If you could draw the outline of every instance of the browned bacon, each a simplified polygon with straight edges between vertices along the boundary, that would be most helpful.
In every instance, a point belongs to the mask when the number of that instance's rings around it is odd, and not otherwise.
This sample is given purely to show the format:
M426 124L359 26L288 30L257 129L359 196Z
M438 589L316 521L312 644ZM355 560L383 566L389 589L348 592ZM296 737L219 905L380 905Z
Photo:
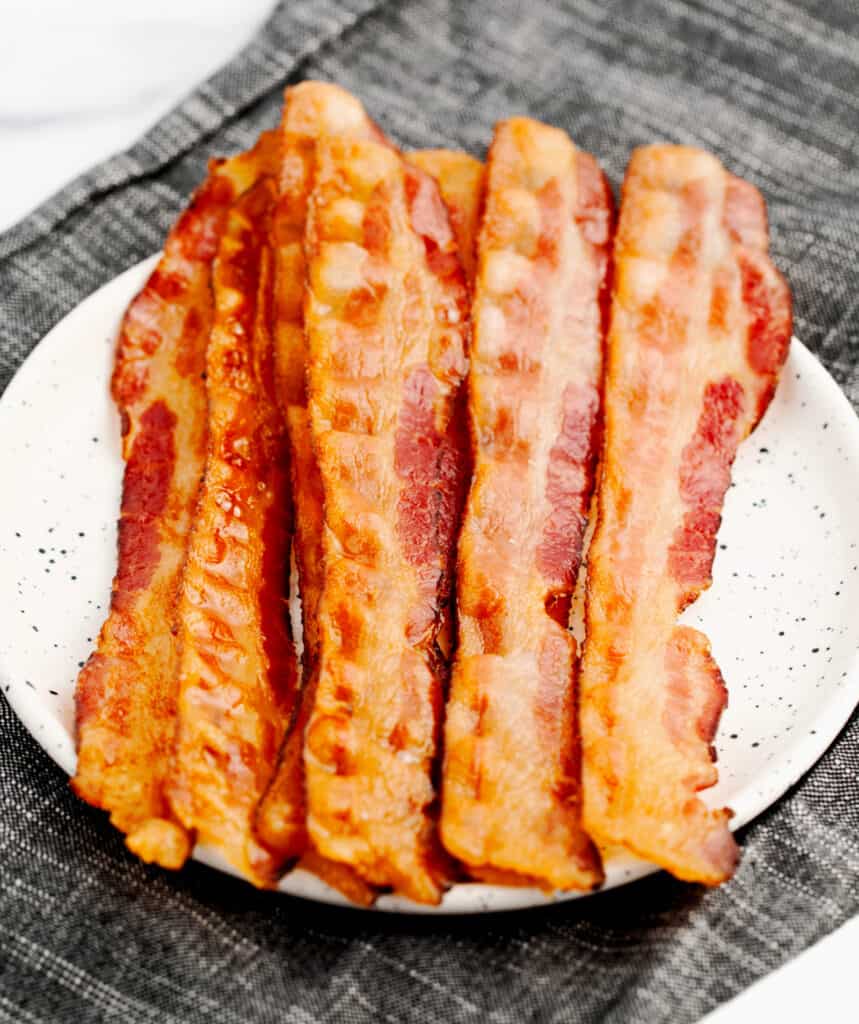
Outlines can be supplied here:
M267 782L294 703L296 687L296 659L288 629L285 598L289 545L289 486L285 426L276 402L271 331L272 278L269 228L277 187L268 175L238 200L230 213L213 274L215 316L206 358L209 421L208 452L177 606L181 650L176 741L168 789L172 807L187 829L196 831L200 840L219 849L230 863L260 885L271 881L265 856L252 839L251 815Z
M439 614L448 586L455 517L462 486L462 459L449 433L457 394L466 370L467 295L447 214L432 180L380 144L331 138L320 143L307 235L309 285L305 310L309 352L309 411L325 499L324 585L318 608L319 668L314 704L305 739L308 827L317 849L328 858L353 866L370 884L391 887L421 902L437 902L443 880L434 835L432 770L437 748L442 679L435 648Z
M482 163L465 153L446 150L413 151L405 158L433 177L447 209L452 229L456 238L458 254L471 292L475 283L478 230L483 208L485 185L485 169ZM437 643L446 661L450 662L455 639L453 607L454 599L452 593L442 609L437 638ZM469 455L468 430L465 389L463 387L452 427L461 434L457 445ZM470 465L466 462L463 467L465 477L470 476Z
M317 606L322 587L322 485L312 446L306 403L305 377L307 360L302 307L305 270L303 244L307 206L314 170L316 140L321 136L332 135L383 140L355 98L326 83L308 82L286 91L282 130L284 147L279 200L274 219L278 272L276 284L277 316L275 320L281 403L287 417L291 454L292 489L295 506L294 544L302 603L304 683L301 702L283 746L276 773L257 813L257 833L262 844L283 864L301 856L300 865L321 876L356 902L369 903L373 891L345 865L326 860L308 844L304 792L303 737L314 700L318 657ZM473 251L482 179L482 165L466 155L435 151L413 155L409 158L435 176L448 207L460 250Z
M282 153L279 175L279 196L272 223L276 266L274 330L279 402L287 423L290 446L292 492L295 511L294 551L298 570L303 622L303 688L279 757L275 773L256 814L256 830L259 841L269 852L273 869L302 857L301 864L344 892L353 902L372 903L372 890L344 865L327 861L308 844L304 790L303 736L313 702L318 654L317 607L322 585L322 486L311 442L306 393L307 349L304 334L303 304L306 272L303 248L308 204L315 164L316 139L332 134L348 137L380 139L381 135L357 99L336 86L319 82L306 82L286 91L281 131Z
M606 281L612 214L611 194L593 157L578 151L563 132L522 117L498 124L488 163L486 209L479 240L469 407L474 448L474 472L460 539L458 570L459 642L447 710L441 827L443 844L482 878L568 889L590 888L601 880L599 859L580 823L579 756L575 712L574 641L566 628L594 479L599 418L603 336L602 299Z
M175 594L205 455L206 436L205 351L212 319L211 270L230 207L237 195L253 184L277 144L275 133L266 133L252 152L210 165L209 175L167 238L162 259L122 320L111 393L121 413L125 470L119 528L118 563L109 612L95 651L80 674L76 689L77 769L71 784L80 797L110 812L112 822L127 835L127 846L144 859L175 869L183 865L192 840L168 807L163 788L174 730L178 657L174 634Z
M691 148L652 145L634 153L626 176L615 254L615 282L608 349L604 464L597 525L589 558L587 633L581 683L581 723L584 757L584 825L595 840L623 846L687 879L715 885L733 874L738 852L728 827L729 810L709 810L696 794L717 781L712 742L727 693L702 633L676 623L678 613L708 587L723 500L738 443L752 430L770 402L791 335L791 306L788 288L768 258L766 214L762 198L753 187L727 173L713 156Z

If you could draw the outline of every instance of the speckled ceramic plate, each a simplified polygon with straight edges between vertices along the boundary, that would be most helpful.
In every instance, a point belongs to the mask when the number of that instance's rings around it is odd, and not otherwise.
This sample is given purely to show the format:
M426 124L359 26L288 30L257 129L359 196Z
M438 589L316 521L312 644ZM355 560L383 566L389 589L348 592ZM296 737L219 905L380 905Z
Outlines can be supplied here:
M719 539L713 586L683 617L709 634L731 696L717 736L721 781L705 798L734 808L736 828L760 813L811 767L836 736L859 699L859 424L839 388L809 352L796 339L776 397L761 426L739 452ZM153 265L150 259L123 274L85 301L46 336L18 373L0 401L0 476L7 484L0 511L0 679L8 699L30 732L65 771L74 771L73 694L77 671L89 654L107 607L115 561L115 529L122 473L118 418L107 392L115 337L121 314ZM552 900L540 891L473 884L453 887L435 913L475 912L537 905ZM313 877L297 870L282 882L282 891L340 904L342 898ZM653 871L653 867L623 855L607 855L607 889ZM387 895L377 904L381 910L427 910ZM198 848L196 858L227 871L210 851Z

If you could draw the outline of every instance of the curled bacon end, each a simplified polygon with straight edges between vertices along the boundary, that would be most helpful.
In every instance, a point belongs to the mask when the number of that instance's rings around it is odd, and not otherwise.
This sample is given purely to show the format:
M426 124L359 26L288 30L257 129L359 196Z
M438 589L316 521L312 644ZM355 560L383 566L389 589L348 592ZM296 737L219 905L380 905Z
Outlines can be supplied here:
M371 140L384 145L389 145L378 126L370 119L360 100L343 88L333 83L315 80L306 80L296 85L286 88L281 128L287 135L300 136L313 140L329 136ZM287 193L284 177L289 174L288 165L281 170L281 194Z
M239 199L231 211L214 272L215 318L207 353L209 416L208 453L177 606L181 652L176 742L168 788L172 806L179 819L204 842L219 848L228 860L258 885L270 884L270 872L262 867L262 854L251 834L252 814L268 778L292 711L296 690L296 656L288 630L284 588L288 571L289 531L289 488L285 428L275 398L273 341L270 332L272 282L269 225L276 194L273 179L267 176Z
M577 151L565 133L522 117L498 124L488 163L486 207L479 243L469 408L474 449L474 472L460 538L458 572L459 648L454 666L446 718L441 833L446 848L482 878L516 877L554 889L589 889L602 880L598 854L581 827L574 643L566 628L594 480L598 436L603 335L603 309L613 208L610 192L593 158Z
M353 904L364 907L372 907L377 897L377 890L363 881L361 877L348 866L329 859L321 855L311 844L303 854L297 866L315 875L332 888L338 891Z
M175 725L178 652L171 626L175 621L175 597L205 455L206 437L205 353L212 320L211 269L233 200L260 175L276 148L276 133L265 133L252 152L210 164L210 174L168 236L161 260L125 315L120 332L111 389L121 416L125 469L118 535L118 565L108 614L95 651L79 675L76 690L76 728L78 764L71 786L80 797L110 813L113 824L128 835L128 846L145 859L174 869L183 865L193 840L174 816L163 792Z
M704 635L675 623L679 612L710 585L717 530L737 446L754 427L770 401L788 349L791 329L791 293L768 257L765 203L755 188L727 173L713 156L687 147L653 146L636 151L627 172L615 251L615 276L605 397L606 430L597 526L590 551L586 634L581 684L585 827L599 843L619 844L689 880L715 885L732 875L739 855L728 826L730 811L708 809L696 794L717 781L712 742L727 694Z
M447 584L461 461L449 429L466 367L467 294L447 214L432 180L379 144L330 139L321 143L307 235L309 285L306 309L311 427L325 496L324 587L319 604L319 676L304 749L310 834L317 849L327 857L350 865L372 885L389 886L420 902L438 903L446 873L435 839L433 769L437 746L442 682L434 642Z
M156 863L168 869L180 869L191 852L190 836L184 827L174 821L162 818L148 818L130 831L126 837L126 845L131 852L147 863Z

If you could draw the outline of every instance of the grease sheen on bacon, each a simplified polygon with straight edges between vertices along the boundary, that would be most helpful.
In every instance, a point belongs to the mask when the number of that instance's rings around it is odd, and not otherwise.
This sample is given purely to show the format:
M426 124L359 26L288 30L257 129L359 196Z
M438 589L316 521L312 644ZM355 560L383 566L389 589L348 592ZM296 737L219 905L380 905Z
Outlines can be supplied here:
M309 351L309 411L325 498L324 585L318 608L319 676L305 746L309 832L320 853L352 866L371 884L391 887L421 902L439 901L444 872L435 838L432 771L438 743L442 672L435 644L440 612L448 591L455 520L463 484L463 460L452 427L457 396L466 371L467 293L448 217L433 180L380 144L331 138L321 142L307 232L309 284L305 311Z
M213 273L215 315L206 360L209 421L208 452L177 606L181 652L176 740L168 787L171 804L184 825L257 884L267 884L272 876L267 857L252 838L251 816L269 776L293 707L296 689L296 657L289 632L285 594L289 554L289 483L285 427L275 397L273 344L270 331L272 278L269 226L277 191L268 175L237 201L230 214Z
M443 844L478 876L492 881L535 882L548 887L586 889L598 884L602 876L598 855L581 827L574 675L575 645L567 627L593 485L599 421L603 334L602 298L606 283L612 216L611 194L594 158L577 150L563 132L522 117L498 124L489 156L485 215L479 240L469 407L474 448L474 471L460 538L458 566L459 643L447 709L441 826Z
M257 811L255 825L259 841L269 852L273 862L282 866L301 858L301 866L318 874L357 903L371 904L374 892L344 865L327 861L311 847L307 833L303 762L303 738L315 691L316 667L318 659L317 607L322 585L322 485L312 448L306 394L307 351L303 309L306 268L303 248L308 204L314 173L317 138L333 134L347 137L381 139L381 134L357 99L344 90L328 83L309 81L286 90L281 129L282 154L278 172L279 193L272 224L276 271L274 333L279 404L286 421L290 448L291 483L295 515L293 545L301 594L303 643L301 693L270 784Z
M110 812L112 823L127 834L127 846L145 860L178 869L189 854L191 838L170 810L163 790L175 725L178 654L174 633L176 592L205 454L206 437L205 352L212 320L211 268L232 202L257 179L276 147L276 134L266 132L252 152L210 164L209 175L169 234L162 257L140 294L131 303L121 327L111 388L122 419L125 466L118 544L118 562L109 611L96 648L80 674L76 689L77 770L71 785L81 798Z
M678 613L708 587L724 496L737 446L755 426L771 399L790 342L791 310L789 290L767 255L767 226L764 202L755 188L726 172L713 156L687 147L653 146L635 151L626 174L615 254L615 282L608 350L604 463L596 532L590 549L586 641L581 682L581 721L584 757L584 821L589 833L601 843L620 844L686 879L715 885L732 875L738 857L725 810L708 809L696 794L717 781L712 741L727 694L703 633L677 623Z

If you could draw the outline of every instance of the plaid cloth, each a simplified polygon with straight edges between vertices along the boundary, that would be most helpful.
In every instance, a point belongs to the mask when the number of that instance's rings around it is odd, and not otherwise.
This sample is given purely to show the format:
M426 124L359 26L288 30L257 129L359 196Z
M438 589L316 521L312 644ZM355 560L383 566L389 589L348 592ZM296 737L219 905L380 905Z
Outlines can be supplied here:
M704 891L660 875L592 899L529 912L467 919L390 917L330 908L264 893L193 863L178 876L147 867L128 855L104 816L74 799L64 778L0 700L0 1021L27 1024L45 1021L85 1022L359 1022L692 1021L824 935L859 909L859 719L855 718L823 760L788 796L744 831L744 857L736 879L718 891ZM856 266L859 249L859 9L852 1L736 0L513 0L292 1L279 8L251 46L128 151L88 173L0 238L0 388L43 334L89 293L156 249L213 154L236 152L277 120L283 86L307 76L332 79L357 92L393 139L407 147L448 145L482 154L495 119L521 111L563 127L582 147L597 153L617 185L632 146L660 139L699 144L714 151L766 193L771 213L774 255L795 288L797 334L819 355L854 401L859 399Z

